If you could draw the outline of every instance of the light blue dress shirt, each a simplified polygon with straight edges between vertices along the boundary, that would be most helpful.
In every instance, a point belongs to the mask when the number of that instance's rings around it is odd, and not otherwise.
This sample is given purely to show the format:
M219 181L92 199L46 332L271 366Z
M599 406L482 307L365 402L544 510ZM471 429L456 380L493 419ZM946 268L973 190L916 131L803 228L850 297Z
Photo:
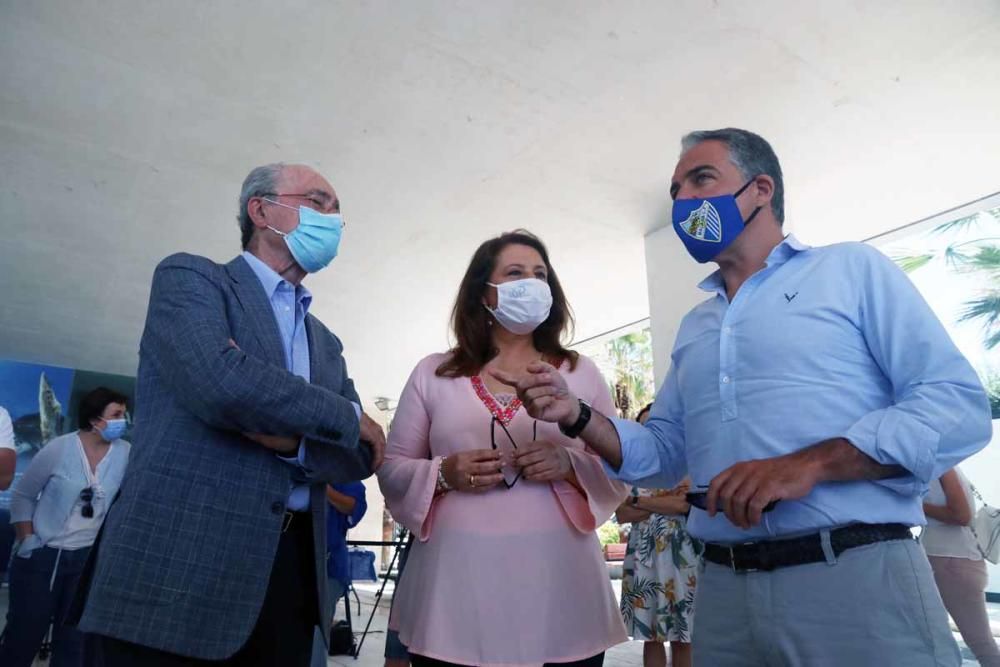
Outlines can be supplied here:
M244 251L242 255L260 281L267 295L276 319L284 349L286 369L310 382L310 356L305 321L312 298L311 293L303 286L293 286L270 267L250 252ZM295 485L288 496L287 509L295 511L303 511L309 509L309 485ZM305 445L300 444L297 458L279 457L288 462L307 468ZM354 403L356 413L360 417L360 406Z
M671 488L689 472L693 486L706 486L719 473L738 462L781 456L830 438L843 437L879 463L901 465L911 474L893 479L819 484L802 500L779 502L757 527L745 531L733 525L721 512L711 519L705 511L693 507L687 528L694 536L710 542L731 543L788 537L855 522L924 524L921 497L930 481L985 446L992 434L988 399L976 374L905 274L875 248L855 242L811 249L789 236L771 252L764 267L748 279L730 303L719 271L708 277L699 287L716 295L688 312L681 323L671 357L671 366L645 425L613 418L622 443L623 464L617 472L606 465L610 475L646 487Z

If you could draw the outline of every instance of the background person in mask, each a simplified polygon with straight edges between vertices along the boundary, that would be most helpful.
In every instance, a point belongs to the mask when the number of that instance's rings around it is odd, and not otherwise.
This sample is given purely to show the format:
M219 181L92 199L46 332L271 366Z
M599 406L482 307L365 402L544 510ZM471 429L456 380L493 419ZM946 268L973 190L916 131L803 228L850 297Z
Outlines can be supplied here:
M783 233L783 183L778 159L765 139L744 130L729 129L688 134L671 183L674 229L696 260L717 262L719 269L700 284L711 296L685 316L677 334L671 366L645 425L606 417L607 412L583 406L559 369L537 362L524 374L498 373L500 380L514 383L530 414L578 436L604 458L617 477L648 487L673 487L689 472L694 489L707 486L707 498L693 498L688 527L692 536L704 540L706 567L698 583L693 644L694 664L716 667L769 664L882 666L959 665L960 658L927 560L908 529L924 522L920 499L930 481L983 447L991 436L990 409L980 381L907 277L875 248L855 242L814 249Z
M10 574L10 601L7 623L0 646L0 665L7 667L30 667L51 624L53 653L50 664L54 667L83 667L83 633L66 623L68 609L93 543L104 520L108 506L118 490L129 459L130 444L120 438L126 431L126 396L100 386L82 397L78 410L78 430L52 439L33 458L12 493L10 518L18 534Z
M529 418L512 391L488 375L491 368L517 373L541 358L563 371L574 391L606 413L613 409L608 387L593 362L563 347L561 341L571 323L570 309L542 242L525 231L514 231L485 242L476 251L462 281L452 317L456 348L423 359L412 373L399 401L379 482L392 516L416 535L394 602L390 624L410 651L412 665L538 665L548 663L600 665L606 648L627 640L595 532L624 498L628 488L607 478L599 458L549 425Z
M314 627L329 628L330 606L326 591L325 484L362 479L380 464L385 439L380 428L362 412L337 338L308 311L312 296L301 284L308 273L319 271L336 256L343 226L336 192L320 174L302 165L269 165L251 170L242 187L239 218L244 252L226 265L183 253L166 258L155 270L140 354L134 438L137 446L119 498L109 513L100 541L80 628L94 635L100 665L190 665L204 659L227 665L308 666Z

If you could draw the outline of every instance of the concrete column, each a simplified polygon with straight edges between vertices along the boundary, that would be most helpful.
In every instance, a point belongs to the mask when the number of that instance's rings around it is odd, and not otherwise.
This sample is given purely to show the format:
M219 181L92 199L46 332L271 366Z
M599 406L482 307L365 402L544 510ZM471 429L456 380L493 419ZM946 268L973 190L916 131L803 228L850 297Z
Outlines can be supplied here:
M715 269L715 264L700 265L693 260L677 237L672 227L667 226L645 236L645 252L655 379L656 387L660 387L670 363L670 355L681 320L686 313L698 303L710 296L697 288L697 284Z

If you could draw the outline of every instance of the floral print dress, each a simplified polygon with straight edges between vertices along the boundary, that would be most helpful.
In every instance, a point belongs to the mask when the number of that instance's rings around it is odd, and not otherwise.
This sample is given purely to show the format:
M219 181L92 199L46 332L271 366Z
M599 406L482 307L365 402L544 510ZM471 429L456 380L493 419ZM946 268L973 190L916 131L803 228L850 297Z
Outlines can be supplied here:
M684 515L672 516L652 514L647 520L633 524L629 537L623 567L621 609L628 634L637 640L690 642L693 625L694 601L703 544L688 534ZM638 494L648 496L664 493L640 490Z

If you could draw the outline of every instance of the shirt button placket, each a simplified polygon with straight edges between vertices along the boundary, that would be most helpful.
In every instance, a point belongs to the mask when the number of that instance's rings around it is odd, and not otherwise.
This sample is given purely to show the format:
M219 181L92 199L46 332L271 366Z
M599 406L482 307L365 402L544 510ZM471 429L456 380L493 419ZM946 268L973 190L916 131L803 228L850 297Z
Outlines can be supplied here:
M720 330L720 370L719 381L720 401L722 412L722 420L727 421L737 417L737 407L735 397L735 384L733 373L735 366L735 353L733 335L733 327L730 323L735 315L734 306L730 305L723 320Z

